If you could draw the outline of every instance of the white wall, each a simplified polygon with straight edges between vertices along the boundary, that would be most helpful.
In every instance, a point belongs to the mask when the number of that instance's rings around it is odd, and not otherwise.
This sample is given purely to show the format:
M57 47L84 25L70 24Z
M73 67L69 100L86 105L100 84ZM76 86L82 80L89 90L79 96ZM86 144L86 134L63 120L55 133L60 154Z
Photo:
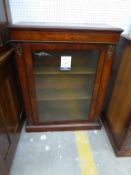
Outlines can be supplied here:
M13 23L20 22L20 21L29 22L64 22L83 23L104 23L109 24L123 28L125 31L129 31L129 24L131 24L131 0L9 0L11 9L12 19Z

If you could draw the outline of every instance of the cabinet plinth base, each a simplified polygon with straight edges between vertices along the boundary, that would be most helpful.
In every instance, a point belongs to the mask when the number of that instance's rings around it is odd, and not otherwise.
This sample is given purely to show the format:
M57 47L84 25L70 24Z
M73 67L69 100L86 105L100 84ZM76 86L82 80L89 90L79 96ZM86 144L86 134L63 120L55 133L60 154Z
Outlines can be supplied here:
M97 129L101 129L101 125L102 126L100 121L96 122L92 122L82 123L69 123L71 124L67 123L53 124L38 125L34 126L28 125L26 127L26 131L29 132L36 132L51 131L64 131L79 130L86 130Z

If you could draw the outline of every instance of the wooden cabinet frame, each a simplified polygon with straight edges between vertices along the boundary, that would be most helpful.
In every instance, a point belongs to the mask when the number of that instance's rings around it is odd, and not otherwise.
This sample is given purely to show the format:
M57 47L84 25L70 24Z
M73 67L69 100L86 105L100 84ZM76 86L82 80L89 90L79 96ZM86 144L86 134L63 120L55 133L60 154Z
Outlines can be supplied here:
M119 36L122 31L121 29L98 29L94 28L78 29L72 28L67 29L54 27L54 28L41 27L13 26L9 26L10 35L11 39L14 43L15 50L16 56L16 61L24 99L24 103L28 120L27 131L37 131L60 130L88 129L101 129L101 123L99 119L102 107L109 77L112 64L113 56L115 50L115 46L119 40ZM89 50L98 49L100 52L99 58L93 90L93 93L89 113L89 117L87 121L80 120L72 121L65 121L40 123L39 120L37 109L35 86L33 74L32 57L32 51L35 50L44 50L42 49L51 50Z

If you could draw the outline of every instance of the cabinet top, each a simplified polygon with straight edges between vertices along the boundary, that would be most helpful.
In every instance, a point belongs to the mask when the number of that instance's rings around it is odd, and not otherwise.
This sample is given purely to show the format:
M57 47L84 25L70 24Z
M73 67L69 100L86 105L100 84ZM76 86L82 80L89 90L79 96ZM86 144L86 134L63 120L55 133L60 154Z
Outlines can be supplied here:
M115 28L108 25L102 24L80 24L52 23L19 23L8 26L10 38L11 41L16 42L47 42L45 41L52 42L65 42L94 43L99 43L114 44L118 43L120 36L120 34L123 30L119 28Z
M120 28L114 27L107 24L102 24L80 23L51 23L47 22L43 23L33 22L32 23L26 22L18 22L20 23L16 23L8 26L8 28L23 29L39 29L43 30L41 29L61 30L84 30L91 31L89 30L94 31L112 31L120 32L124 31Z

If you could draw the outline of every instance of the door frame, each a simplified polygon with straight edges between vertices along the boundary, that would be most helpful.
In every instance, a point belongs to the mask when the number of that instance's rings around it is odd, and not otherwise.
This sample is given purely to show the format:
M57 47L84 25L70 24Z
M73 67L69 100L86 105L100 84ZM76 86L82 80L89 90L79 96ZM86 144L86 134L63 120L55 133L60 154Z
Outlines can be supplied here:
M25 83L27 84L22 87L26 89L22 91L27 93L23 93L25 105L29 105L24 107L29 109L26 110L26 111L28 118L28 126L31 127L35 126L35 130L31 129L31 131L35 131L37 127L39 131L46 129L44 130L50 130L54 128L56 130L61 130L61 128L72 128L73 130L72 124L76 129L80 125L79 129L82 129L82 126L87 129L100 128L101 124L100 125L99 119L101 111L103 104L105 94L109 77L112 63L112 56L113 55L108 52L110 51L110 47L113 47L112 52L113 54L114 49L113 45L101 44L87 43L83 43L61 42L47 42L37 43L33 42L35 43L22 43L20 44L22 48L23 53L22 58L22 66L20 72L23 71L25 76L23 80L24 85ZM33 50L44 50L42 49L51 50L91 50L96 49L100 50L100 54L97 66L95 81L93 89L92 98L89 113L88 120L86 121L69 121L55 122L39 123L39 122L36 97L35 87L35 83L33 75L32 53ZM17 61L18 65L18 70L19 68L19 61ZM20 56L17 51L17 57Z

